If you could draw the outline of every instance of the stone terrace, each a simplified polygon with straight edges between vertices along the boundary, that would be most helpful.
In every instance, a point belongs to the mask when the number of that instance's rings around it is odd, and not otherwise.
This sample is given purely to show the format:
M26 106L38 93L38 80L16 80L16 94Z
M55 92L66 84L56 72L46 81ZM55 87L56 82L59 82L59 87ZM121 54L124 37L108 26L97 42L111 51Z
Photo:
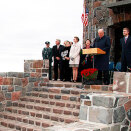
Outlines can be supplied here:
M5 73L0 73L0 110L1 108L0 117L0 131L14 131L18 130L23 131L131 131L131 109L130 78L130 74L126 73L114 73L114 81L113 85L105 86L107 85L83 85L84 89L79 89L75 87L82 86L82 83L75 83L55 81L48 81L48 61L44 62L41 60L26 60L24 64L24 73L11 72Z

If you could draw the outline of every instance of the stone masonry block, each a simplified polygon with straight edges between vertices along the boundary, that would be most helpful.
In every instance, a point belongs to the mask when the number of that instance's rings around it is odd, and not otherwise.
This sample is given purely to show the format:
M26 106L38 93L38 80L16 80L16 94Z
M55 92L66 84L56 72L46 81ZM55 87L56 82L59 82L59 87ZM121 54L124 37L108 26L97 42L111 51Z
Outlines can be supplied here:
M24 73L22 72L18 72L18 78L24 78Z
M33 64L33 68L43 68L43 60L37 60L39 61L34 61Z
M22 81L23 87L27 86L28 84L28 78L23 78Z
M126 111L129 111L127 110L131 109L131 101L130 99L127 103L126 102L124 106Z
M131 109L127 112L127 116L130 121L131 121ZM131 127L131 122L130 125Z
M49 73L49 69L42 69L42 73Z
M25 62L24 65L24 72L30 72L30 63L29 62Z
M7 77L7 73L5 72L0 72L0 77Z
M11 100L11 93L5 93L5 96L6 100Z
M3 78L3 85L12 85L13 83L13 78Z
M29 78L29 82L36 82L36 78Z
M15 86L15 91L21 91L22 90L22 86Z
M16 101L19 100L19 99L21 95L21 91L17 91L19 92L13 92L12 95L12 101Z
M0 85L3 85L3 77L0 77Z
M7 91L8 90L8 86L2 86L2 91Z
M30 73L24 73L24 79L26 77L30 77Z
M49 68L49 60L45 60L44 63L44 68Z
M9 77L18 77L18 73L16 72L8 72L7 75Z
M47 78L48 76L48 74L47 73L43 73L42 76L42 77Z
M13 85L17 85L21 86L22 84L22 80L19 78L14 78L13 81Z
M120 125L115 125L111 127L110 131L120 131Z
M13 92L14 90L14 86L8 86L8 92Z
M93 105L98 106L100 106L108 108L113 108L114 104L114 98L112 97L99 96L101 95L97 96L93 96Z
M109 109L98 107L89 107L89 121L92 122L100 123L107 124L111 124L112 123L113 109Z
M31 77L41 77L41 73L31 73Z
M88 107L85 106L81 106L80 109L80 115L79 116L80 120L87 120L87 113Z
M129 80L129 74L124 72L114 72L114 74L113 78L114 76L113 81L113 91L122 92L127 92L128 88L127 90L128 86Z
M4 101L5 100L3 92L0 92L0 102Z
M126 115L125 114L125 110L123 106L116 108L114 111L113 117L114 123L118 123L123 121L124 120Z
M27 87L26 86L26 91L29 92L31 92L33 87L33 83L29 83Z

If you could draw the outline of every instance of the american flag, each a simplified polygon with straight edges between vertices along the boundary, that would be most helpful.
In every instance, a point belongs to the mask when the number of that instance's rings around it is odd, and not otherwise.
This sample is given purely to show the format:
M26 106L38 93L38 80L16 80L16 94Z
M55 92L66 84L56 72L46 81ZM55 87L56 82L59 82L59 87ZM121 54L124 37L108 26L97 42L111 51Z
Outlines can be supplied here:
M81 20L82 18L82 22L84 26L88 26L88 17L89 11L84 5L84 13L82 13Z

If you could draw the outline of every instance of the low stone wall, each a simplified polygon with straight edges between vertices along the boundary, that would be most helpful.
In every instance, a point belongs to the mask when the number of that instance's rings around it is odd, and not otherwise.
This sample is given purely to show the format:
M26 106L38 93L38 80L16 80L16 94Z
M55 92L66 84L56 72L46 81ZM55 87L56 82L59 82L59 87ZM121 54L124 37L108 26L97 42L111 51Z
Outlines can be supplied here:
M14 101L18 101L21 96L25 96L27 92L31 92L33 87L36 87L45 85L49 82L48 75L48 61L38 60L25 60L24 63L24 72L6 72L0 73L0 110L3 111L5 106L10 106L13 100Z
M116 127L116 130L114 129L113 131L122 131L129 130L131 126L131 95L125 94L116 94L112 93L106 94L91 93L89 94L81 94L81 99L80 116L80 120L83 120L87 122L100 123L108 125L110 127Z

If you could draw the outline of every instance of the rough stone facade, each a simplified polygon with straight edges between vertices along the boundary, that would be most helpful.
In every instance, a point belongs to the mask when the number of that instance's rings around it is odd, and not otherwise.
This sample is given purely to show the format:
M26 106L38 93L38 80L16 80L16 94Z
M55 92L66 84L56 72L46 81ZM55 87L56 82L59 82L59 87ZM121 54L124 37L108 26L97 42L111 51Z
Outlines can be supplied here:
M88 26L83 28L83 43L85 43L86 39L89 38L93 42L95 38L96 38L98 34L97 32L99 28L103 28L105 32L105 34L110 36L111 40L111 58L110 56L111 61L116 61L114 62L120 61L120 53L119 40L122 36L122 29L123 27L127 27L131 28L131 10L130 5L131 7L131 1L129 0L91 0L85 0L85 6L88 8L89 12L89 19ZM117 46L117 50L116 48Z
M24 72L6 72L0 73L0 110L4 110L5 105L6 106L10 106L13 100L14 101L18 101L21 96L26 96L24 95L28 92L31 92L33 87L46 85L49 80L48 77L48 62L47 60L44 64L42 60L25 60L24 65Z
M131 123L130 115L131 109L131 105L128 103L131 103L131 99L129 94L118 94L114 93L108 94L98 94L92 93L85 96L86 99L82 99L81 100L80 115L80 119L89 122L93 122L107 124L109 129L109 131L112 129L110 128L117 126L118 129L112 131L124 131L123 128L125 128L128 130L130 129ZM82 98L84 94L81 94Z

